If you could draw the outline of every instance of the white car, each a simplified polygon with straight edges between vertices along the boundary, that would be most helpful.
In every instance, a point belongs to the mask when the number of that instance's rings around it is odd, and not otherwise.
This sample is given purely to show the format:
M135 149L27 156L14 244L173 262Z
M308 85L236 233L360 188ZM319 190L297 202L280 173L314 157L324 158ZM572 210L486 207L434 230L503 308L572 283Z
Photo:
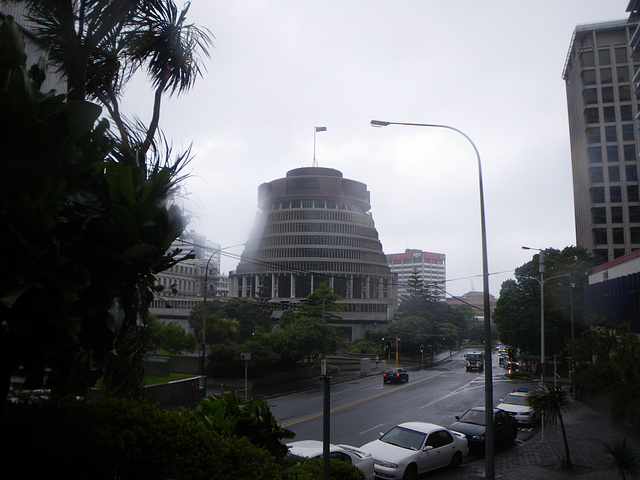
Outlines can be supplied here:
M342 444L337 445L329 444L329 454L330 458L337 458L341 460L349 462L364 472L366 479L371 480L375 479L373 459L370 453L356 447ZM289 454L300 457L307 458L323 457L323 442L316 440L304 440L288 443Z
M528 389L522 389L509 393L496 408L503 410L516 420L518 424L525 425L530 427L534 426L537 420L534 413L533 408L526 403L525 398L528 392Z
M374 468L376 476L388 479L415 479L422 473L444 467L456 468L461 464L463 457L468 454L468 443L464 434L450 430L441 426L424 422L407 422L395 426L377 440L363 445L361 449L370 452L374 459Z

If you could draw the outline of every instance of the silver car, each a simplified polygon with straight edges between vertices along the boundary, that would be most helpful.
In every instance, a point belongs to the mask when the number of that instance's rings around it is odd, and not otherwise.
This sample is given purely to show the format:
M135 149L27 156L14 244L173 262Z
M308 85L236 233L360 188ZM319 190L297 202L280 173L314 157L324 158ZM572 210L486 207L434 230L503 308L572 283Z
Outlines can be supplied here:
M376 476L387 479L406 479L413 480L423 473L445 467L457 468L461 463L463 458L468 454L468 444L465 435L434 424L423 422L407 422L394 427L377 440L364 445L360 448L371 453L374 460L374 468Z

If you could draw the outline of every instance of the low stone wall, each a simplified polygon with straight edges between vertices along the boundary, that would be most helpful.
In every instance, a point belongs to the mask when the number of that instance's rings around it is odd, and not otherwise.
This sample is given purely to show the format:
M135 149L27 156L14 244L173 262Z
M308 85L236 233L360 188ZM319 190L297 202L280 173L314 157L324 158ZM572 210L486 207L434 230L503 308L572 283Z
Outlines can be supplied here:
M143 396L149 403L158 404L163 408L168 408L180 406L184 406L197 405L206 396L206 391L204 383L204 377L199 376L190 378L156 385L145 386L143 390Z

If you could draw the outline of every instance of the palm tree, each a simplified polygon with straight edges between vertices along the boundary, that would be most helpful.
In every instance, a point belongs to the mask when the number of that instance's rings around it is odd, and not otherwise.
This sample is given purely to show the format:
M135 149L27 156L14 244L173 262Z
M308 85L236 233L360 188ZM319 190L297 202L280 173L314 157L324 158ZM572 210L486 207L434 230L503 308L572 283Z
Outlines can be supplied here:
M564 469L573 470L573 464L571 461L569 448L563 418L563 413L573 407L568 394L561 386L555 386L545 385L543 391L530 391L525 398L526 403L533 408L536 417L542 416L547 424L555 427L560 422L565 450L565 456Z
M610 442L601 442L605 453L610 459L609 467L612 471L617 472L620 479L623 480L637 478L640 473L640 457L634 449L627 442L627 436L620 439L615 439Z
M168 248L184 227L184 218L170 201L179 186L179 171L188 162L189 150L170 161L171 148L158 133L161 100L163 93L178 94L188 90L201 73L201 55L208 56L207 48L212 44L208 30L186 23L187 5L180 13L172 0L26 0L29 15L34 24L34 38L48 54L48 59L67 80L67 99L71 102L96 101L106 108L117 131L108 133L109 147L105 166L95 170L103 175L98 181L109 188L96 204L99 211L129 219L128 232L107 221L101 222L100 227L114 226L95 238L95 248L89 250L114 260L103 264L117 279L102 289L102 297L108 299L111 306L105 309L92 308L92 314L102 311L109 329L116 337L114 354L105 364L105 383L113 394L136 397L142 390L142 359L145 353L142 330L145 326L155 274L170 267L178 261L176 254L166 254ZM120 101L124 88L134 75L144 69L155 88L152 118L148 126L127 120L120 111ZM108 272L90 271L91 284L98 291L100 276L108 278ZM116 263L132 254L137 255L139 262Z

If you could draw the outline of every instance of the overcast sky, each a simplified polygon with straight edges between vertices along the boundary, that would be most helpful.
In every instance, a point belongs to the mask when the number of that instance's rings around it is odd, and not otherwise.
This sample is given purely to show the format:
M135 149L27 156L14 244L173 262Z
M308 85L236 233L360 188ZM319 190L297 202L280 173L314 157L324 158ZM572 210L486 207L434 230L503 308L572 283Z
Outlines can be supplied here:
M403 126L372 128L368 123L373 119L401 122L446 124L464 131L477 146L482 160L491 294L498 296L502 282L512 277L514 269L530 260L535 252L522 250L521 245L559 249L576 244L565 84L561 77L572 35L577 24L626 19L628 0L483 0L280 0L193 0L188 19L209 29L215 37L210 59L205 62L207 71L188 94L164 103L160 126L177 151L193 145L184 202L193 229L224 247L246 242L257 211L258 185L286 176L288 170L312 165L315 125L328 128L317 134L316 159L319 166L338 169L348 178L365 183L371 193L371 211L385 253L398 253L410 248L446 254L447 291L455 295L483 288L477 160L471 144L455 131ZM152 102L147 85L137 84L130 89L129 110L144 118ZM223 257L222 272L234 270L238 260ZM239 256L241 246L226 251Z

